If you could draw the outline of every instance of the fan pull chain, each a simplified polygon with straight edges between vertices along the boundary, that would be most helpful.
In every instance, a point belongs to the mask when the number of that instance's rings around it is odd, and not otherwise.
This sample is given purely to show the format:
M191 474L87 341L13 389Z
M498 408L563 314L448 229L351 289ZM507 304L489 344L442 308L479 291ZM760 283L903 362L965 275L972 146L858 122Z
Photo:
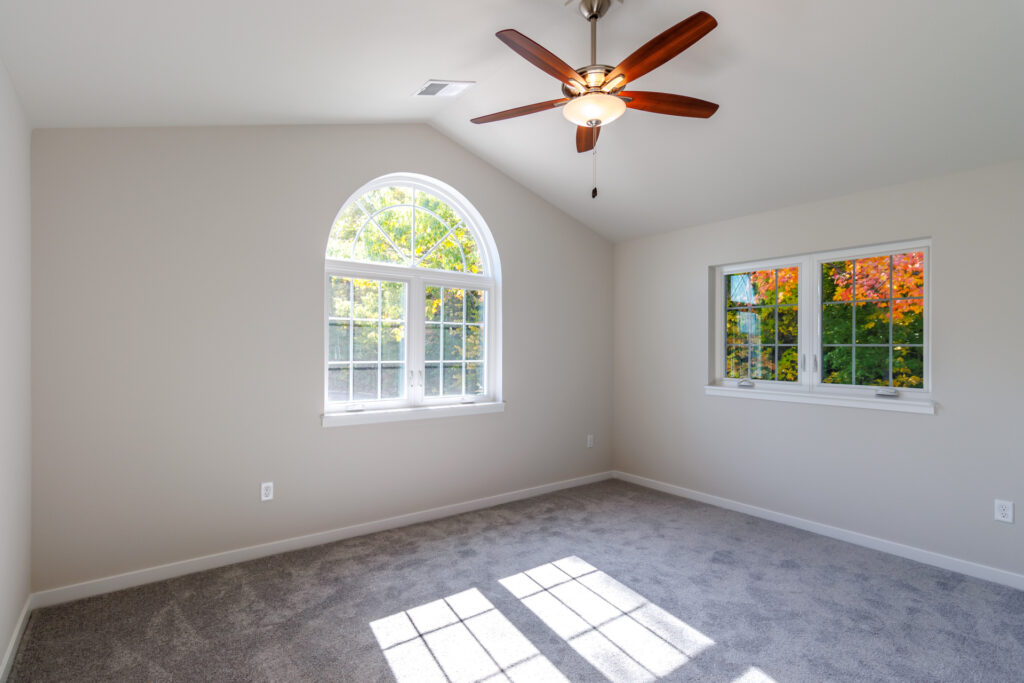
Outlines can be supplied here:
M597 155L596 144L592 152L593 160L593 180L594 186L592 190L592 198L596 198L598 194L597 183Z

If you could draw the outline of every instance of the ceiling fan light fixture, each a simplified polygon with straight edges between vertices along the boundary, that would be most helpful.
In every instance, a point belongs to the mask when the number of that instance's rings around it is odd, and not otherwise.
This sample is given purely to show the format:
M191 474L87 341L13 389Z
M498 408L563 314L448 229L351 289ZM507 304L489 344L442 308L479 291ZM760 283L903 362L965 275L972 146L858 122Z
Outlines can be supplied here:
M578 126L587 127L606 125L621 116L626 110L626 103L619 97L599 92L584 94L573 98L563 107L563 113L566 119Z

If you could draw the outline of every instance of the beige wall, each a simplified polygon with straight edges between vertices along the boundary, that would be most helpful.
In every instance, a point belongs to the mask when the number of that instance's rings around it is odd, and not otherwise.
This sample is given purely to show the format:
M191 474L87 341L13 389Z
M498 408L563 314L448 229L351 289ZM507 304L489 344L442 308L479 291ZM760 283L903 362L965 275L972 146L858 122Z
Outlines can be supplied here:
M612 245L425 125L280 127L36 131L33 143L33 380L34 384L33 589L38 590L605 471L610 465ZM499 250L503 272L504 414L322 429L322 268L327 236L335 214L350 193L375 176L394 171L422 172L450 184L467 196L489 223ZM275 481L275 501L258 502L259 482ZM586 450L586 433L596 433L597 448Z
M0 665L29 592L30 509L31 473L30 448L30 286L29 147L30 133L5 67L0 63L0 315L3 319L0 323Z
M1024 449L1020 434L1024 320L1018 302L1024 250L1024 162L784 209L618 245L615 250L615 344L614 463L617 469L702 492L1014 572L1024 573L1024 524L1007 525L993 522L993 498L1006 498L1024 507ZM703 389L708 376L708 266L927 236L931 236L934 395L939 410L932 416L706 396Z

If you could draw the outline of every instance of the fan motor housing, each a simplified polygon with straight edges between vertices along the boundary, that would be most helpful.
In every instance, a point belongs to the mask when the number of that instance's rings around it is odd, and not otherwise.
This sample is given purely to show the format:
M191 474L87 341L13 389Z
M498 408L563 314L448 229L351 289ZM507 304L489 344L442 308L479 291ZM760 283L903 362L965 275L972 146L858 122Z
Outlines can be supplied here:
M594 18L602 18L607 12L611 5L611 0L581 0L579 6L579 10L582 16L588 21Z
M587 92L599 92L604 81L607 75L613 70L613 66L598 64L592 64L575 70L581 76L581 80L588 86ZM564 84L562 86L562 92L565 97L573 97L579 94ZM621 87L610 90L608 94L615 94Z

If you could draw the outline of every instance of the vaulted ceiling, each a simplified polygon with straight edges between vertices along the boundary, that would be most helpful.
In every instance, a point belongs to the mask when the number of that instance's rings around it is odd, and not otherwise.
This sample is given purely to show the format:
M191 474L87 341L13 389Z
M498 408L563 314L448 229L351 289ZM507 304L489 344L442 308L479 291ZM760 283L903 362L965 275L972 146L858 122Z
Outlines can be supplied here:
M720 26L689 50L637 82L636 88L685 94L721 104L711 120L686 119L630 110L601 134L597 158L599 197L591 199L593 157L575 152L573 127L556 110L478 127L469 118L560 96L558 83L515 54L493 36L496 31L514 27L577 67L589 62L589 29L572 2L566 7L561 0L376 0L372 2L332 0L46 0L0 0L0 54L34 127L427 122L592 228L617 241L861 190L1024 157L1024 4L1017 0L861 0L627 0L616 2L599 25L598 61L614 65L654 35L701 9L714 15ZM476 81L476 85L455 99L412 96L430 78Z

